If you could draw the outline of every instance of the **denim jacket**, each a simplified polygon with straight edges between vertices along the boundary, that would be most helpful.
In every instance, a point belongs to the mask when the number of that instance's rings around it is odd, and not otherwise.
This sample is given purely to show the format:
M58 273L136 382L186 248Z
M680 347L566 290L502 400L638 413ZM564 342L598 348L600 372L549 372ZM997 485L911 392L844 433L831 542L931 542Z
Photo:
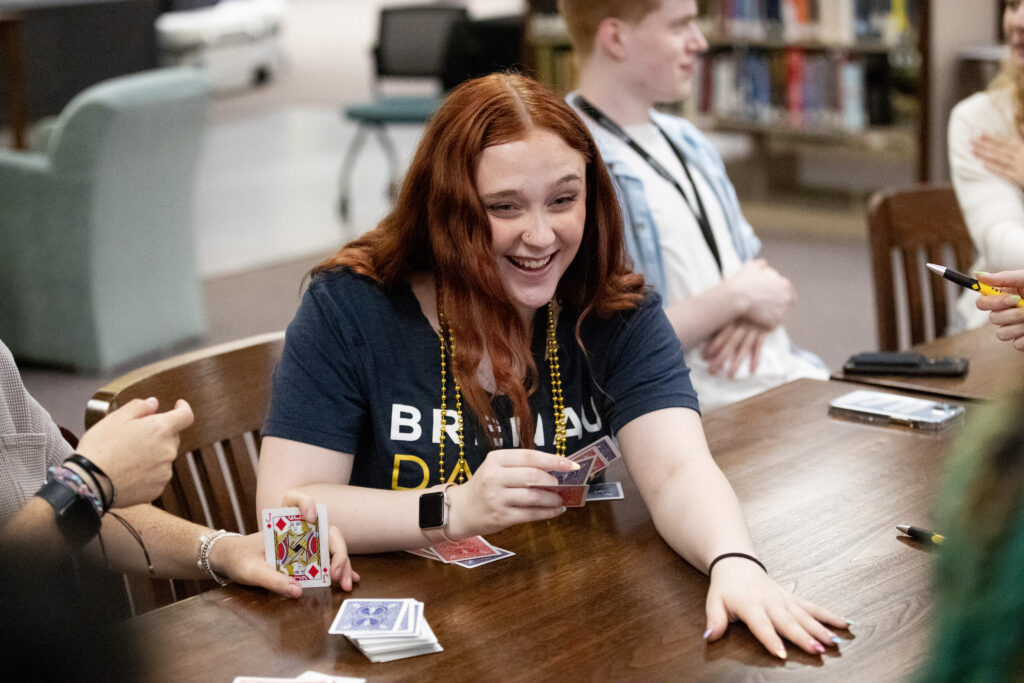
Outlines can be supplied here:
M721 157L705 136L690 122L681 118L651 111L652 119L684 156L692 169L701 173L715 194L725 216L735 249L741 261L752 260L760 250L762 244L742 214L734 188L727 176ZM643 183L632 170L632 165L598 142L599 149L618 193L622 208L626 248L634 263L634 269L644 275L646 281L662 296L666 296L664 267L659 237L645 196ZM575 108L573 100L578 93L574 92L567 96L568 103ZM588 119L577 109L584 121L590 123Z

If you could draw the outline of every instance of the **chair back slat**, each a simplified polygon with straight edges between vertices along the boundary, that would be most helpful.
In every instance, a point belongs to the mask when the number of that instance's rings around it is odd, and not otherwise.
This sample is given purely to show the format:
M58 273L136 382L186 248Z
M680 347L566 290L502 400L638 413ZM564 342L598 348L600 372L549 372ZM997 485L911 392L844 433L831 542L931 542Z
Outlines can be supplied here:
M162 410L170 408L179 397L188 401L195 415L195 422L181 433L181 442L171 481L155 504L171 513L199 524L241 533L251 533L259 528L256 512L256 464L260 439L259 434L268 407L273 371L283 349L284 334L280 332L250 338L180 355L128 373L97 391L89 402L86 413L86 429L105 415L133 399L154 396L159 399ZM137 613L216 586L212 581L175 581L152 590L141 590L139 580L128 580L131 601Z
M877 192L870 201L868 215L880 350L898 350L945 334L949 324L948 310L952 303L948 287L922 265L927 260L967 272L973 259L974 249L952 186L948 184L919 184L914 186ZM894 274L893 251L899 254L896 260L902 267L902 274ZM898 302L905 303L906 317L901 317Z
M235 492L238 503L242 510L256 510L256 487L257 473L253 464L258 451L254 453L249 441L245 439L245 434L240 434L222 442L226 463L231 473L231 477L236 487ZM243 515L242 520L245 525L240 533L251 533L259 529L258 520L250 520L249 515Z
M207 525L216 529L223 528L229 531L238 532L239 528L231 498L233 487L222 466L218 444L212 444L192 453L198 479L198 489L203 492L209 521Z

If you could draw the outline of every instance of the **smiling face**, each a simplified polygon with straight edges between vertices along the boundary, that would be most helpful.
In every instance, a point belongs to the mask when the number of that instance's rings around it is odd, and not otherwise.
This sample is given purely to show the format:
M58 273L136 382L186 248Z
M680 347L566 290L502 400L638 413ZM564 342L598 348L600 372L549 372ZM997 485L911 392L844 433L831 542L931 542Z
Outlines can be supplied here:
M677 101L689 96L700 55L708 49L708 44L697 23L698 14L696 0L663 0L659 8L636 23L623 22L623 39L627 53L626 62L634 82L634 89L639 88L649 103Z
M1024 3L1020 0L1007 0L1003 15L1003 28L1006 41L1010 49L1011 59L1018 68L1024 67Z
M583 155L566 144L561 137L549 130L532 128L522 139L485 148L478 159L475 178L476 188L489 220L492 246L497 268L508 295L529 329L535 312L553 298L560 280L575 256L582 240L586 215L586 163Z

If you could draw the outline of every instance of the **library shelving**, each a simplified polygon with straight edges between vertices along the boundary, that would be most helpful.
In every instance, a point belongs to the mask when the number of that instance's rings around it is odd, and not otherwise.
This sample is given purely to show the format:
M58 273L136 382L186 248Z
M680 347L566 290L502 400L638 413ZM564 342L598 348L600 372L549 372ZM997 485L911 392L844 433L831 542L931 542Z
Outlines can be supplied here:
M962 3L945 0L698 0L702 28L710 43L689 99L673 107L706 130L749 134L759 167L771 177L792 177L799 174L776 171L780 157L806 146L829 149L862 150L869 166L880 158L904 168L878 177L882 181L905 176L907 181L941 178L945 172L944 145L945 121L954 98L956 53L966 45L993 43L1001 5L998 0L971 4L971 12L965 12ZM562 92L574 88L577 68L565 29L550 0L528 0L527 53L539 78ZM861 193L871 191L870 179Z

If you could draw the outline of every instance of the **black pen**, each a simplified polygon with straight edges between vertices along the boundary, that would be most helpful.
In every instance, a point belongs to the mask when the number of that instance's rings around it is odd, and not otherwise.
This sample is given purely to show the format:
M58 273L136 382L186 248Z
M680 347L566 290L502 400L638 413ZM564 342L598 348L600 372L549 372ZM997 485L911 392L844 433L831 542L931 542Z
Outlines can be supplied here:
M932 545L941 545L944 540L944 536L922 528L910 525L897 525L896 528L901 532L909 536L915 540Z
M976 279L952 269L927 262L926 267L946 279L958 285L981 293L987 295L995 295L1006 294L1008 293L980 282ZM1024 298L1016 304L1019 307L1024 306Z

